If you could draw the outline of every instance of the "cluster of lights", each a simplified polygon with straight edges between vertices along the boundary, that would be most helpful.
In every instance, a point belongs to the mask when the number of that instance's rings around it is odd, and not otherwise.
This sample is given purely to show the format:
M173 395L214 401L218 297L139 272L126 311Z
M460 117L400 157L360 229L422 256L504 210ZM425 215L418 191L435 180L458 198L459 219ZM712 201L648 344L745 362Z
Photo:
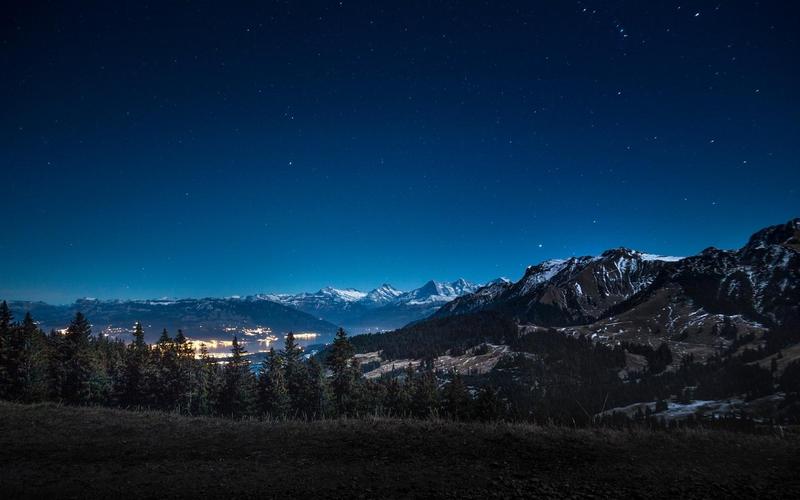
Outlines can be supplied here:
M240 332L246 336L268 336L272 334L271 328L266 326L259 326L261 325L253 327L239 327L233 326L223 327L222 330L227 333L231 333L234 334Z
M281 338L274 334L271 328L266 326L242 327L227 326L222 328L222 332L234 334L239 332L248 337L259 337L254 340L258 345L257 352L267 352L271 344L276 342ZM232 354L229 349L233 346L233 340L211 339L187 339L187 344L196 351L198 358L201 347L205 346L209 356L215 358L229 358ZM114 327L110 325L102 330L102 335L113 337L134 333L135 325L131 328L123 327ZM299 340L312 340L318 338L319 334L315 332L294 332L294 337ZM55 330L62 335L67 334L67 328ZM241 339L238 344L247 345L248 341ZM283 335L284 339L289 335Z
M277 341L278 339L279 338L273 335L269 335L263 338L257 339L257 342L266 344L268 346L272 343Z
M106 336L113 337L120 335L130 334L135 330L131 329L122 327L116 327L108 326L102 330L102 334Z
M318 333L310 332L302 332L298 333L294 333L294 337L295 339L299 339L308 340L317 338L319 335ZM283 337L285 338L289 335L285 336Z
M266 336L272 336L272 330L268 327L264 327L258 326L251 328L243 328L242 331L244 335L253 336L265 335Z
M203 340L199 340L189 339L188 342L193 348L198 349L203 345L208 349L220 349L229 348L233 346L233 341L212 339ZM242 344L246 342L241 342Z

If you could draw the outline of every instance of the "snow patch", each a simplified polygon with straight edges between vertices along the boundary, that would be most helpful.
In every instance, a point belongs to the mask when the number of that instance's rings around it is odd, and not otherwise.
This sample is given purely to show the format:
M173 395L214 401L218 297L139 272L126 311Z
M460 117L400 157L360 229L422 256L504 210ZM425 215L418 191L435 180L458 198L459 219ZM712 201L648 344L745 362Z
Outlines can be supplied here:
M673 262L677 262L682 260L686 257L667 256L645 253L639 253L640 258L644 261L654 261Z

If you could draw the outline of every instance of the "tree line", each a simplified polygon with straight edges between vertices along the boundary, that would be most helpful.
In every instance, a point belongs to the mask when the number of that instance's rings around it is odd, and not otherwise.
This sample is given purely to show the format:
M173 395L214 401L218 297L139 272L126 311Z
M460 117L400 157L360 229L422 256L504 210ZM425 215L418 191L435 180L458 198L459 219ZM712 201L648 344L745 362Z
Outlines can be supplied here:
M263 362L254 367L245 349L234 336L229 358L216 359L202 345L196 350L180 329L173 338L165 329L156 343L148 344L141 324L136 324L131 343L93 334L86 316L78 312L64 332L43 332L28 313L21 322L15 322L5 301L0 304L0 399L24 402L54 401L77 405L97 405L177 411L185 414L282 419L313 419L375 415L423 418L435 416L467 420L504 419L590 425L601 411L638 402L657 401L656 409L666 407L666 400L719 399L734 396L755 399L782 390L787 396L776 412L784 422L800 421L800 362L791 363L779 376L777 369L780 352L773 356L769 369L749 360L748 352L735 356L721 353L699 364L689 355L678 366L665 371L673 357L666 343L656 348L626 343L612 347L549 330L516 335L510 326L484 315L463 318L456 327L439 329L415 326L385 336L383 359L415 358L422 360L367 379L355 353L381 349L380 335L350 337L340 328L334 340L319 356L306 356L290 331L281 350L270 349ZM486 341L508 344L515 355L502 357L488 375L435 371L435 357L440 354L458 355L469 349L475 355L488 352ZM619 377L626 364L626 353L642 354L648 361L648 368Z
M230 356L222 360L211 357L203 344L196 350L180 329L173 338L165 329L155 344L147 344L141 323L135 325L132 341L128 343L93 334L89 320L79 311L64 332L43 332L28 312L21 322L16 322L4 301L0 306L0 399L27 402L55 401L75 405L100 405L127 408L145 408L179 412L191 415L212 415L238 418L309 419L379 415L426 418L434 415L462 419L494 419L501 415L500 403L493 391L487 388L473 397L459 374L453 374L448 384L439 384L431 363L404 370L401 377L385 377L375 380L364 379L352 345L345 331L340 328L324 359L306 356L290 331L280 352L272 348L259 366L253 366L242 344L234 336Z

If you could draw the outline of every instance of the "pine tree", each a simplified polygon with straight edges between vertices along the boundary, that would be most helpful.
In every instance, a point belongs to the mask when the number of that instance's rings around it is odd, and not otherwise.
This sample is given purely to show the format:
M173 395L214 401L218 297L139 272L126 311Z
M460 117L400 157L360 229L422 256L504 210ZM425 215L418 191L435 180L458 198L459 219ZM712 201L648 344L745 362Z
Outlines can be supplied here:
M270 348L268 355L263 362L259 374L259 402L260 412L273 418L277 418L281 419L286 417L290 409L290 401L284 374L283 358L276 353L274 348Z
M175 338L175 343L180 346L185 346L189 343L183 332L182 329L178 329L177 334Z
M308 375L306 367L302 361L302 349L296 342L293 332L290 331L286 336L284 348L281 354L283 358L283 364L285 372L286 385L289 397L291 409L294 416L299 416L306 411L305 404L306 388L308 384Z
M434 414L438 407L438 396L436 378L431 369L425 369L419 376L414 379L414 384L412 392L411 401L412 410L415 415L422 418L428 417Z
M161 335L158 340L157 343L158 346L164 348L168 348L169 345L172 344L172 338L170 337L168 332L166 328L165 327L162 331Z
M309 418L320 418L325 415L328 397L328 392L323 365L314 357L308 362L305 412Z
M216 400L215 396L218 392L219 378L217 365L209 355L205 344L201 343L200 345L198 362L193 364L193 379L190 411L192 414L205 415L211 414L216 404Z
M12 400L19 400L21 395L24 383L23 378L23 370L24 358L28 356L29 352L24 347L24 342L20 325L14 325L11 329L10 335L7 339L6 346L5 364L4 373L4 398Z
M76 404L88 403L93 401L97 387L102 382L96 378L96 372L95 359L89 349L89 342L91 335L91 325L81 312L77 312L65 333L63 346L64 352L65 376L61 395L66 402Z
M335 408L339 415L346 415L353 409L354 403L354 386L356 373L353 369L352 359L354 354L354 349L347 336L346 332L340 327L337 332L330 352L326 360L327 365L332 373L332 387L334 398Z
M12 384L11 388L12 398L24 401L33 401L43 394L44 371L42 349L42 336L38 327L28 311L23 321L12 336L13 365L10 378Z
M105 383L102 388L104 392L100 397L110 404L117 404L119 401L117 392L124 368L124 363L126 347L123 341L117 340L113 340L101 333L98 334L93 343L93 348L99 363L98 370L98 374L106 378Z
M152 356L155 379L153 390L157 404L160 408L171 410L182 405L185 401L181 401L181 395L178 354L174 343L167 330L163 329L160 337L156 344L156 348Z
M0 333L5 333L10 327L13 323L13 316L8 305L5 299L0 305Z
M481 389L475 402L475 414L476 418L482 421L490 421L498 419L501 415L502 409L500 401L494 388L488 386Z
M12 349L11 342L12 344L13 317L5 300L0 305L0 398L4 399L9 397L11 383L10 378L13 375L10 373L11 367Z
M45 342L47 366L47 397L51 400L62 400L63 388L66 378L66 358L65 341L64 336L52 329Z
M397 377L390 376L385 382L386 388L385 396L383 405L386 411L392 416L407 416L409 408L409 396L407 388L410 386L408 376L405 383L401 383Z
M234 335L229 362L225 365L222 392L220 396L220 410L222 414L234 417L240 417L248 415L251 411L254 400L255 387L253 376L249 368L249 361L243 356L248 352L238 343L238 338Z
M84 347L88 345L91 335L91 326L88 320L81 312L77 312L74 318L66 330L65 338L68 342L77 347Z
M141 323L137 322L135 326L132 343L127 347L121 376L117 383L118 402L124 406L130 406L134 407L147 405L152 399L148 397L149 385L149 368L151 352L144 340L144 333Z
M302 350L295 340L295 336L291 330L285 338L284 348L281 354L284 359L286 365L299 363L302 356Z
M146 350L147 346L145 341L143 328L140 322L136 322L133 336L134 338L132 345L133 349L139 351Z
M356 415L363 414L369 414L372 410L369 406L371 402L370 399L372 395L369 390L372 388L361 375L362 374L359 359L354 356L350 359L349 368L349 379L351 380L349 402L350 412L355 411Z
M175 392L178 398L177 405L182 411L191 413L194 405L193 399L196 394L192 387L195 383L195 372L193 367L196 363L195 356L195 351L184 335L180 328L173 342L173 347L176 358L175 370L173 376L175 383Z
M249 361L244 357L247 353L246 349L238 343L238 339L235 335L233 338L231 350L232 355L229 362L229 366L236 368L247 368L249 365Z
M451 382L444 387L443 394L443 399L444 409L448 416L457 420L463 419L468 417L470 403L471 399L468 391L459 373L455 370L452 374Z
M89 375L89 400L85 402L93 404L107 404L111 401L113 392L114 381L107 367L109 362L105 358L106 352L102 349L103 343L98 341L103 338L101 333L97 338L90 338L90 343L88 348L83 351L85 358L90 370Z

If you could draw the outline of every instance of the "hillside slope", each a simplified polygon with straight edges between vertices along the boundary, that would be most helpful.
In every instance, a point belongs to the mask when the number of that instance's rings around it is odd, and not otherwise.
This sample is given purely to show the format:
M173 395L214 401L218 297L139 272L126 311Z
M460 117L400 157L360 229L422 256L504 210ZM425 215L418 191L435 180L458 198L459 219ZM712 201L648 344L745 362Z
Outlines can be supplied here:
M290 498L409 498L413 497L498 498L542 496L671 497L689 498L732 497L797 498L800 493L798 436L758 436L706 430L669 432L593 430L502 424L465 424L425 421L373 420L273 424L102 409L0 403L0 487L6 497L156 498L195 497Z

